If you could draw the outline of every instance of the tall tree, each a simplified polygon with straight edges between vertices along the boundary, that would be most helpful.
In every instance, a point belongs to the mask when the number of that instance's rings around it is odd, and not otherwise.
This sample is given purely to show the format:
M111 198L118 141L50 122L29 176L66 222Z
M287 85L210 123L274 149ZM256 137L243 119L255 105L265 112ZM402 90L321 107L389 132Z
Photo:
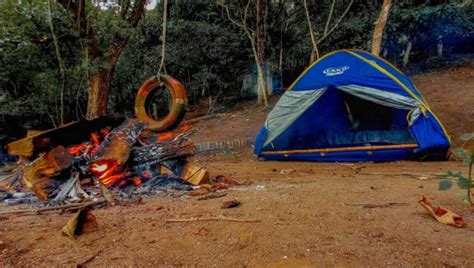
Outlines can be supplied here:
M121 2L120 12L116 14L125 22L122 28L125 31L116 31L108 48L104 50L99 42L93 27L91 17L86 13L86 0L57 0L71 16L75 27L78 31L81 37L85 39L85 44L86 56L89 66L87 71L88 85L88 98L87 113L86 117L90 119L107 113L107 105L110 86L115 67L122 52L130 38L131 32L126 30L135 28L143 17L145 12L145 5L148 0L137 0L135 1L127 0Z
M263 103L266 107L268 104L268 100L266 82L265 60L264 27L264 15L263 17L264 4L262 0L256 0L256 28L255 32L256 46L256 60L258 71L258 76L259 76L258 80L260 84L258 92L258 103Z
M313 47L311 52L310 63L318 59L320 55L319 52L318 45L328 38L339 26L348 13L353 4L354 0L351 0L343 12L340 16L334 23L331 28L330 25L333 19L334 9L335 11L336 0L332 0L330 7L329 12L325 25L324 30L320 36L319 41L316 37L316 33L313 29L309 11L309 6L307 0L303 0L304 8L309 31L312 44Z
M268 106L268 94L266 84L266 77L264 67L264 54L263 21L262 14L264 9L262 0L257 0L256 7L256 25L255 30L248 26L248 18L250 11L250 5L251 1L249 0L246 5L244 10L243 17L240 21L235 20L231 15L228 5L221 4L225 9L229 19L232 23L240 28L244 31L250 42L255 61L257 68L258 103Z
M392 4L392 0L384 0L382 6L379 16L375 24L375 27L373 35L372 44L372 54L379 56L381 51L381 46L383 35L384 30L387 22L390 11L391 6Z

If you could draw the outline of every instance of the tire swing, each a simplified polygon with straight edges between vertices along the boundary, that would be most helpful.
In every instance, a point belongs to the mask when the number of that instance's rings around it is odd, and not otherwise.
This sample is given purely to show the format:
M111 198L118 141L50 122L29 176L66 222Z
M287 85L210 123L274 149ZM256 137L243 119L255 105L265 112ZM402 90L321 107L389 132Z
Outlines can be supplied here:
M155 132L161 132L173 129L174 128L179 125L184 118L185 112L185 107L187 104L187 95L183 85L179 81L172 77L167 75L161 74L161 71L164 67L167 20L167 8L168 0L163 0L163 7L162 42L161 60L157 75L156 75L144 82L138 91L135 103L135 116L139 119L148 123L148 128ZM162 118L156 120L147 113L146 108L147 99L152 91L162 87L165 86L167 90L169 90L171 97L171 106L168 114Z
M159 74L145 81L138 91L135 103L135 116L139 119L147 123L149 129L155 132L161 132L172 129L179 125L184 118L185 112L185 108L187 104L187 99L186 92L183 85L179 81L172 77L167 75ZM169 113L163 118L156 120L149 115L146 110L146 105L147 99L152 91L160 88L163 86L169 91L171 96L171 105Z

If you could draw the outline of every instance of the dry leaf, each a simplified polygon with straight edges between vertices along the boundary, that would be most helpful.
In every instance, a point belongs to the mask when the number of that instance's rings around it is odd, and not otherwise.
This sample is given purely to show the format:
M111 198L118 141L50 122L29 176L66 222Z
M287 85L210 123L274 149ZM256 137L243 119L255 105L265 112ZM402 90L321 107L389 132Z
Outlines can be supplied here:
M451 211L444 208L438 207L434 208L431 203L427 200L425 196L423 196L421 200L419 202L423 207L427 209L430 214L438 221L444 224L451 225L461 228L465 225L463 217Z
M98 230L98 225L95 216L91 213L90 208L86 207L81 209L76 213L74 215L64 226L61 231L63 235L73 238L83 233L93 232Z

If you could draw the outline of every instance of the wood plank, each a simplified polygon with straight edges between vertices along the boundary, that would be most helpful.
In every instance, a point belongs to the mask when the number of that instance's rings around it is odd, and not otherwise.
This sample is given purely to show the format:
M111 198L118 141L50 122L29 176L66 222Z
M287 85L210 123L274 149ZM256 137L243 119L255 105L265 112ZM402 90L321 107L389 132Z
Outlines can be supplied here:
M113 115L115 116L104 116L91 120L87 120L75 121L54 129L46 130L8 144L7 149L9 154L18 156L31 157L40 153L46 152L59 145L66 146L78 144L90 139L90 133L97 132L106 127L115 127L122 123L125 117Z
M195 164L190 163L186 163L179 177L184 180L193 185L199 185L206 182L209 178L209 174L207 170L202 167Z

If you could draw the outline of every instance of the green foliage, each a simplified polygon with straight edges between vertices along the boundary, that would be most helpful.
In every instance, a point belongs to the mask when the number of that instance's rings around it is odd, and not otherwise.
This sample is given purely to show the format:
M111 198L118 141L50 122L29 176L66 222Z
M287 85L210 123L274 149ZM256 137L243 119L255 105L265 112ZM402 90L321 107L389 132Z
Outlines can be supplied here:
M438 44L442 44L444 52L448 54L455 50L463 49L472 38L474 31L474 19L473 10L471 6L462 7L454 1L415 1L414 3L402 2L395 4L390 15L388 23L386 27L385 42L385 48L387 49L388 55L395 63L401 59L401 55L404 51L408 42L412 42L414 58L422 58L437 57L438 49Z
M176 0L170 1L165 63L167 73L182 81L187 90L191 104L211 98L221 103L229 99L236 100L244 97L241 89L244 78L249 72L254 62L249 42L242 30L229 21L222 6L213 1ZM23 0L1 0L0 6L0 112L19 116L29 128L47 128L59 123L61 76L49 27L45 1ZM474 17L471 7L448 1L395 1L386 29L383 47L387 49L387 57L396 63L409 40L413 41L413 58L424 59L436 54L437 44L441 39L447 52L472 53L472 49ZM109 102L109 111L133 115L133 105L136 91L144 81L156 73L160 60L161 41L162 5L158 4L156 9L147 11L146 15L137 28L130 29L124 20L118 16L119 8L100 9L93 5L93 1L87 1L87 13L104 52L110 44L115 34L132 36L116 66L112 81ZM312 44L310 40L302 1L283 1L266 1L265 18L265 51L267 65L281 74L283 86L288 86L308 64ZM53 22L65 68L66 81L65 90L65 121L82 119L87 100L87 84L86 71L97 72L98 68L109 69L109 63L100 57L90 66L84 48L86 42L73 27L70 17L56 1L53 1ZM369 49L374 22L380 10L380 1L367 1L355 0L348 13L337 29L319 45L320 53L324 54L336 49L349 48ZM318 38L323 35L332 0L308 1L314 29ZM230 5L234 16L240 19L247 1L219 1ZM338 0L336 4L330 25L336 22L351 0ZM255 26L255 13L252 5L248 20L250 28Z
M47 24L46 6L36 1L26 1L21 4L16 1L5 1L0 4L0 21L4 27L0 29L0 113L6 113L19 116L26 121L26 126L33 128L46 124L56 126L59 122L59 95L61 84L59 69L54 50L53 39ZM76 55L81 55L78 37L70 27L67 16L56 6L53 19L61 47L61 53L65 61L67 81L66 85L66 112L68 120L78 118L76 113L81 103L85 102L85 86L80 86L79 81L84 74L80 64L80 59ZM73 91L78 86L82 90Z
M461 200L468 200L472 206L473 205L472 194L471 192L474 187L474 184L472 180L472 169L474 161L474 153L466 149L461 147L462 148L456 148L452 150L453 155L463 160L463 164L467 165L469 169L467 174L464 174L460 171L454 173L451 171L449 171L445 174L441 176L441 180L439 184L439 190L447 190L451 188L453 184L452 182L455 181L460 189L466 190L466 195L461 196ZM474 139L474 133L466 133L461 136L461 139L465 142L463 146L466 146L470 141Z
M447 190L451 188L452 186L452 182L448 180L444 180L440 182L439 185L439 190Z

